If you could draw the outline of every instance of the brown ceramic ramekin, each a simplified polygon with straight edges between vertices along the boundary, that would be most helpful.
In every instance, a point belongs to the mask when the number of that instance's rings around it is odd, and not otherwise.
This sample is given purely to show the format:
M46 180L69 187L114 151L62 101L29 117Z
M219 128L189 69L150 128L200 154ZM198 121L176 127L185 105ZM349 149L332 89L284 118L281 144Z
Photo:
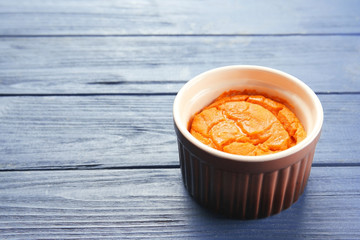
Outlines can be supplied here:
M323 121L323 111L322 106L318 98L312 90L300 80L286 73L274 69L258 66L238 65L218 68L202 73L189 81L179 91L174 101L173 110L174 125L178 140L179 158L184 185L192 197L202 205L230 217L245 219L253 219L265 217L275 214L291 206L303 192L309 177L316 145L319 139ZM289 107L297 116L302 123L307 133L307 137L296 145L286 150L272 154L260 156L244 156L231 154L220 151L203 144L190 134L188 126L193 115L209 104L217 97L227 90L252 90L277 99L284 99Z

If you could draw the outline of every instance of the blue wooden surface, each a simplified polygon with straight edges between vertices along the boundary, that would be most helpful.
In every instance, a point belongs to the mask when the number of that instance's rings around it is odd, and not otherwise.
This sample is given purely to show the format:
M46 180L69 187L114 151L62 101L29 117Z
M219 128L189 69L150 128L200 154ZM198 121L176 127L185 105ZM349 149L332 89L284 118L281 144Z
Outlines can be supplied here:
M177 239L181 238L212 239L360 239L360 147L360 26L360 0L277 1L152 1L148 0L130 1L53 1L10 1L0 0L0 239ZM308 185L304 194L290 209L269 218L251 221L232 220L210 213L199 206L189 197L182 184L178 160L176 140L172 124L172 103L176 93L185 82L198 73L212 68L233 64L254 64L277 68L299 77L317 93L324 107L325 120L322 136L318 145Z

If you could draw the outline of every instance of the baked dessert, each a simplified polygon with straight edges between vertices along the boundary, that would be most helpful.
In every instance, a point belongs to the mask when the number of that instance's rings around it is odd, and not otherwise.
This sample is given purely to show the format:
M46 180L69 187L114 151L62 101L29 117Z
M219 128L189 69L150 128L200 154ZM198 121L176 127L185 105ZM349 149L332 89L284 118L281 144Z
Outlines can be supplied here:
M198 113L194 115L189 125L190 131L193 136L203 143L218 150L234 154L252 156L264 155L274 153L285 150L295 145L301 141L306 137L306 133L302 124L293 112L281 102L272 99L263 95L255 94L248 94L238 91L232 90L223 93L213 102Z

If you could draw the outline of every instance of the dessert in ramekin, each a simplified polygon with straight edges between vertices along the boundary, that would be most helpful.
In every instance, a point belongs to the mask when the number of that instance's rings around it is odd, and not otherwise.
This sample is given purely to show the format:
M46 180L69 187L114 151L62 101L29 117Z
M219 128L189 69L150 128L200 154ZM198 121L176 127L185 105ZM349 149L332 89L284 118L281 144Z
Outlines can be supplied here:
M174 100L173 111L174 125L178 141L180 165L184 184L191 196L202 205L230 217L245 219L253 219L265 217L275 214L291 206L299 197L303 193L309 177L316 145L320 136L323 120L323 110L320 102L316 95L308 86L298 79L286 73L266 67L243 65L237 65L214 69L201 74L193 78L182 87ZM258 156L246 156L233 154L220 151L202 143L190 133L189 126L193 116L216 99L220 95L229 90L242 92L242 91L265 95L271 98L282 99L286 105L297 117L303 125L307 136L299 143L285 150L274 153Z

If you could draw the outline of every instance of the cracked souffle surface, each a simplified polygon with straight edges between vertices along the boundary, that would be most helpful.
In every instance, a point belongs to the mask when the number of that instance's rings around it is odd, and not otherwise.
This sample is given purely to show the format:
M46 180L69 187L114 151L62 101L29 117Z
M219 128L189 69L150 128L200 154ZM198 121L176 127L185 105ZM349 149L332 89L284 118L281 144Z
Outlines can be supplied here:
M292 111L283 104L261 95L253 95L243 94L237 91L228 91L219 96L213 103L206 107L194 116L190 124L190 131L193 136L203 143L218 150L233 154L253 156L269 154L285 150L295 145L301 141L306 137L306 133L301 123Z

